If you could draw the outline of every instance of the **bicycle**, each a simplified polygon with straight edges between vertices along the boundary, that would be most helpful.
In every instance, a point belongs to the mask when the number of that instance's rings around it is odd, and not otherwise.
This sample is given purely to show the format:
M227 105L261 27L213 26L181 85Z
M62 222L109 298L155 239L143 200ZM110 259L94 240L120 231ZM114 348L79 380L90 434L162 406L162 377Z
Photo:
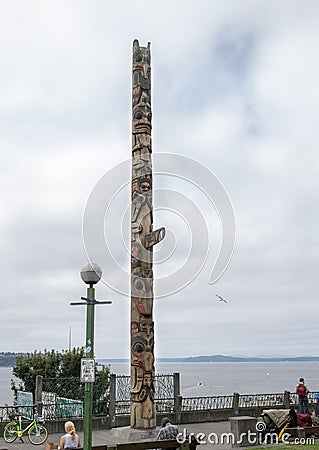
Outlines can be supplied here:
M24 429L22 422L22 416L10 416L11 421L4 428L4 439L7 443L11 443L15 441L19 437L22 442L24 442L22 437L27 431L29 441L34 445L38 445L42 444L46 441L48 436L48 432L46 428L43 424L44 420L35 414L33 420Z

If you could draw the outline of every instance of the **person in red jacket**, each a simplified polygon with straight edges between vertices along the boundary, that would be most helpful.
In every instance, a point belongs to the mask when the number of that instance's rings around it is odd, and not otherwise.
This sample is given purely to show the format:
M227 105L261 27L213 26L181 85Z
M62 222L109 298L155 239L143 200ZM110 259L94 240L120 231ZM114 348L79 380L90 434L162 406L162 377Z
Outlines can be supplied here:
M307 396L309 391L305 384L305 382L304 378L300 378L298 384L296 388L296 392L298 396L300 411L299 409L300 414L309 414L309 409L308 398Z

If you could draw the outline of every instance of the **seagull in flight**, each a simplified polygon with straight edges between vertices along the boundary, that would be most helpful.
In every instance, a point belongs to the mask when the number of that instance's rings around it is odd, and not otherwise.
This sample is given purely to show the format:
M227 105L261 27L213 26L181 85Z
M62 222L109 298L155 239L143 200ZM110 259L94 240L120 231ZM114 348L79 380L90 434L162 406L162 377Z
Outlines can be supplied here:
M221 296L216 294L216 295L219 299L221 302L228 303L227 300L226 300L222 297Z

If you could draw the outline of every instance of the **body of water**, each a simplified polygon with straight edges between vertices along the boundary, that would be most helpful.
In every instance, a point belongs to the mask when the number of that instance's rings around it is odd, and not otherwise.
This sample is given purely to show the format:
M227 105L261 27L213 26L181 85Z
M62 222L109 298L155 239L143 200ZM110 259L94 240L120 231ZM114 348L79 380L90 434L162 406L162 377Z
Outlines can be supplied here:
M227 395L237 392L241 394L264 393L278 393L287 390L294 392L299 378L303 376L310 391L319 391L319 381L318 376L319 362L282 362L252 363L248 362L228 363L165 363L157 362L156 367L156 374L171 374L178 371L181 375L181 393L183 397L202 396ZM14 403L11 389L12 368L0 367L0 405ZM113 363L109 364L112 372L118 375L129 375L129 362L125 363Z
M227 395L236 392L241 394L262 393L277 393L286 391L295 392L297 383L300 377L304 377L307 385L310 390L319 391L319 381L318 376L319 362L280 362L254 363L246 362L226 363L222 362L182 363L164 363L158 362L156 365L156 374L170 374L174 372L179 372L181 379L181 395L185 397L201 396ZM110 363L111 372L121 375L129 375L129 363Z
M12 368L10 367L0 367L0 406L2 406L6 404L11 405L13 404L13 397L11 389Z

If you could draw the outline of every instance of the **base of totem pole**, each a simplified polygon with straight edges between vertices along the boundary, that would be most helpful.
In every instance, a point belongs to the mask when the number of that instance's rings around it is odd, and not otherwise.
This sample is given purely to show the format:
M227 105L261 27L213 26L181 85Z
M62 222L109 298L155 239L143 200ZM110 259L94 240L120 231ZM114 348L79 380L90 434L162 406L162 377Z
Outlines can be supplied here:
M156 429L134 429L128 426L124 427L119 427L113 428L111 429L111 433L112 437L120 439L122 442L146 440L148 439L152 440L156 439L158 432Z

